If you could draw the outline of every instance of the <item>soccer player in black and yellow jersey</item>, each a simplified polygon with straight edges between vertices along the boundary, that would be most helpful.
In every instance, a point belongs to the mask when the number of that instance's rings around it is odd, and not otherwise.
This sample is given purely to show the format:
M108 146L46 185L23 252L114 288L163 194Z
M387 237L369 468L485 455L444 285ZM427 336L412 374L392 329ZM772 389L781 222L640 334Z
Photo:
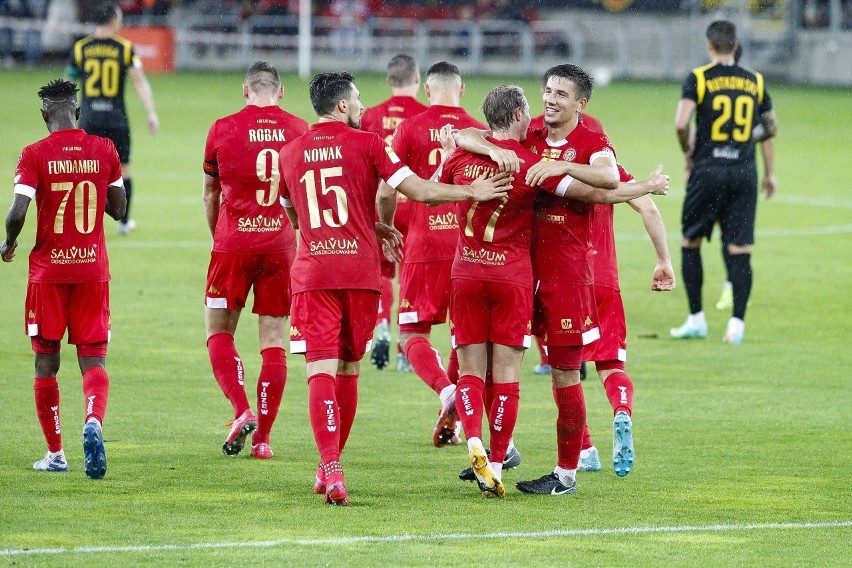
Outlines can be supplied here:
M723 243L727 251L727 267L733 289L734 305L723 340L730 344L741 344L744 333L744 317L752 283L750 256L754 239L754 226L757 198L757 170L755 160L755 143L773 137L777 131L772 102L761 74L737 64L734 55L738 44L734 24L728 21L715 21L707 29L707 49L712 63L692 70L685 80L675 119L678 140L685 155L689 175L682 214L682 275L688 298L690 315L682 326L670 330L673 338L702 338L707 336L707 326L702 306L703 271L700 250L702 240L711 236L714 224L719 222ZM696 115L694 144L689 134L692 114Z
M152 90L143 71L140 58L135 54L131 42L118 35L122 24L122 12L115 4L105 3L98 7L93 18L97 28L93 34L77 41L74 45L68 68L68 76L82 85L82 95L80 125L87 133L108 138L113 141L120 157L127 199L127 209L124 217L119 220L118 228L119 234L127 234L135 228L135 222L129 217L132 192L130 161L130 130L124 102L124 89L127 76L131 78L147 115L148 127L151 134L156 134L159 128L159 119L155 109Z

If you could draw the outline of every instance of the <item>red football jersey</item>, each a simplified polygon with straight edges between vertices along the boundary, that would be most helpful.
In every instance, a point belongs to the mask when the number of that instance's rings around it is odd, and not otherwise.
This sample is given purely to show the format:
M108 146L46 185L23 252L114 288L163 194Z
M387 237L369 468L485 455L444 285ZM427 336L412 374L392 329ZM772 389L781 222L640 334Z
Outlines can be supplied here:
M464 225L459 234L452 271L452 278L459 278L511 283L531 289L533 285L533 278L530 249L533 215L538 188L527 185L524 180L529 167L538 162L539 158L515 140L500 140L488 138L490 142L502 148L512 150L524 161L506 198L478 203L470 200L456 204L458 215ZM499 171L497 164L487 157L458 149L448 158L442 170L440 181L460 185L468 185L482 174L493 175ZM562 183L564 178L548 178L541 187L546 191L563 196L571 180Z
M593 284L592 263L591 225L593 214L593 205L576 200L542 193L538 198L533 229L533 258L535 277L538 280L576 284ZM582 164L589 164L600 155L616 156L608 138L603 134L592 132L580 123L564 140L554 141L547 138L547 128L528 131L525 145L544 160L564 160Z
M361 117L361 129L378 134L387 144L391 144L392 136L401 122L406 119L426 111L429 107L413 97L407 96L393 96L381 104L365 109Z
M307 133L282 148L280 156L281 187L286 206L295 208L300 228L300 244L291 271L292 293L325 289L357 289L380 290L380 255L374 227L376 196L380 178L394 188L413 173L377 135L348 127L344 123L335 121L313 124Z
M603 133L605 132L602 123L596 118L590 115L583 113L581 116L581 121L585 127L594 132ZM543 120L544 115L539 115L531 120L529 128L532 129L540 129L545 126Z
M619 291L618 269L615 243L614 238L614 209L612 204L595 204L592 225L592 242L594 258L593 272L595 286L603 286ZM629 182L634 180L633 176L618 163L620 182Z
M472 117L463 108L438 105L433 105L426 111L401 123L392 141L393 148L403 161L409 164L414 173L425 179L431 178L443 160L444 154L439 138L439 129L448 123L459 129L470 127L485 129L486 127ZM456 204L445 204L432 207L422 203L412 202L410 206L409 225L404 247L405 262L416 262L450 260L454 257L458 236L458 221Z
M213 122L207 137L204 159L205 174L220 178L222 197L213 243L213 251L258 254L275 253L295 248L295 235L279 198L280 185L279 154L281 147L307 131L307 122L275 106L260 107L249 105L238 112Z
M36 283L72 283L108 281L110 277L103 227L103 221L108 185L123 186L120 161L113 142L108 139L86 134L82 129L69 129L54 132L42 140L24 148L16 168L14 191L35 199L37 211L37 229L35 243L29 258L29 281Z

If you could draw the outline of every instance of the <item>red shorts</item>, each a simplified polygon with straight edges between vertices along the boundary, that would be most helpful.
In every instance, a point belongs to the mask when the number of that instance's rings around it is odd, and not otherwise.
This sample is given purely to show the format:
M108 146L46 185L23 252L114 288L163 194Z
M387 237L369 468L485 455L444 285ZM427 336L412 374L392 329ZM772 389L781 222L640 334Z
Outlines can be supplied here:
M293 295L290 333L290 343L291 353L304 353L307 363L325 359L338 359L349 362L360 361L370 346L379 298L379 293L371 290L311 290Z
M600 319L600 339L590 344L584 348L583 359L587 361L593 361L597 363L621 363L620 368L623 370L627 355L626 345L626 320L621 296L619 291L607 287L595 286L594 291L597 308ZM617 368L612 365L606 368ZM598 370L602 370L598 364Z
M265 254L245 254L218 252L212 251L207 278L205 304L208 308L226 309L235 310L244 308L250 288L254 290L253 313L266 316L284 317L290 314L290 269L295 256L295 249L286 252Z
M73 284L28 283L25 307L25 333L29 336L52 341L60 341L68 329L68 343L78 345L83 345L108 342L110 335L109 282L92 282Z
M532 290L511 283L460 279L453 279L450 309L450 321L452 347L490 342L507 346L529 348L531 343Z
M536 336L543 337L547 346L581 346L589 344L599 338L598 317L592 285L580 285L538 281L536 285L533 318L533 329Z
M399 319L401 332L428 332L431 325L441 324L446 321L450 295L450 278L453 260L427 262L403 263L400 280Z

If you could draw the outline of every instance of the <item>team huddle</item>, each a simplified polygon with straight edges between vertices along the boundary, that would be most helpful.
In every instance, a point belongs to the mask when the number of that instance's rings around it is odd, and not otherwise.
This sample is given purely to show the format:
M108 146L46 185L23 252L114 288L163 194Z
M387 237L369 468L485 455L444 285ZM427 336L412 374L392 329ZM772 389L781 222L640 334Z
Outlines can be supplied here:
M557 460L553 472L515 484L522 493L560 495L576 493L576 472L602 469L588 429L580 369L584 361L594 362L613 412L612 467L624 478L634 466L633 383L625 371L627 332L619 287L613 227L613 204L627 202L640 214L656 253L651 290L672 290L675 282L662 219L649 194L665 195L670 179L659 169L639 182L616 161L616 151L598 123L583 113L592 93L592 80L582 68L564 63L548 70L542 79L543 117L534 120L522 88L503 84L490 90L480 105L487 124L480 124L460 106L465 87L458 67L447 62L434 63L424 75L428 108L415 100L421 77L413 58L400 54L387 65L391 99L365 112L354 77L346 72L320 73L310 83L309 96L318 121L312 126L278 106L285 93L276 68L262 61L251 65L242 86L245 108L212 124L203 154L204 210L213 242L204 296L208 351L213 374L235 413L222 448L226 455L240 454L251 436L251 455L258 460L273 458L270 436L283 398L287 377L285 334L292 354L305 355L310 421L319 456L313 489L329 504L346 505L350 500L341 459L356 416L361 359L370 351L375 328L385 351L396 264L400 266L398 313L400 355L439 399L440 411L431 439L436 447L467 443L469 466L458 474L487 496L504 497L503 471L521 463L513 435L519 411L521 363L535 336L546 352L556 407ZM101 430L109 383L104 364L109 327L108 271L103 232L103 212L119 220L125 212L120 160L111 142L76 129L76 87L60 79L39 92L50 137L24 150L16 175L15 200L9 214L2 258L11 261L29 201L36 198L39 211L37 244L31 256L26 323L36 357L35 403L49 451L33 468L44 471L67 471L59 429L57 374L60 342L66 328L78 351L87 406L84 434L85 471L93 479L107 471ZM263 363L257 380L255 414L245 390L245 372L233 335L252 291ZM431 327L449 322L453 350L447 366L431 342Z

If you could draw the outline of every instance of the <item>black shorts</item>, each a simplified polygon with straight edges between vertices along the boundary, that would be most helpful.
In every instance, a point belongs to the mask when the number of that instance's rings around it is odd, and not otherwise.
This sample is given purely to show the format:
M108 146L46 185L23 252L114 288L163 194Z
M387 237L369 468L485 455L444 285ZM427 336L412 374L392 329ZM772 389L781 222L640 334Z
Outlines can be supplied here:
M749 245L754 243L754 229L757 201L757 172L755 163L726 166L700 166L693 169L688 181L681 219L683 237L690 239L703 237L710 241L714 225L718 222L720 226L723 244Z
M129 128L102 128L90 126L84 128L87 134L94 135L110 139L114 144L122 164L128 164L130 161L130 133Z

